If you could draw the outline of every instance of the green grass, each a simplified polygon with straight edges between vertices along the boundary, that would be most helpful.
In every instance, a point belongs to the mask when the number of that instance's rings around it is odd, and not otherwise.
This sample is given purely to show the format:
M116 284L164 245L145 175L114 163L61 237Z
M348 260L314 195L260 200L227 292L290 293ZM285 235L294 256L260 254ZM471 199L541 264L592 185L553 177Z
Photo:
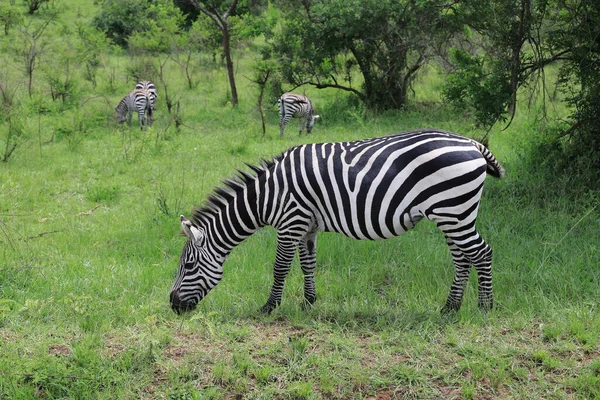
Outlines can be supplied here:
M81 80L81 107L29 116L25 121L26 131L8 162L0 165L0 399L59 398L167 398L171 399L242 398L600 398L600 247L600 211L597 196L569 197L568 183L531 166L526 155L536 141L538 112L521 109L508 130L492 130L490 148L507 169L506 180L487 179L478 225L482 235L494 247L495 310L483 315L477 308L475 275L471 277L461 312L445 318L439 314L453 277L452 262L441 233L426 221L401 237L389 241L359 242L332 233L318 236L317 303L309 310L302 309L302 276L296 260L287 282L282 305L270 317L258 313L270 290L275 249L275 230L263 228L233 251L225 265L225 278L190 315L178 316L169 309L168 296L183 244L178 217L204 202L211 189L244 165L268 158L298 143L359 139L422 127L438 127L473 136L480 135L464 116L444 106L420 104L438 100L439 76L424 76L415 89L419 104L404 112L369 115L335 92L306 88L322 116L310 137L296 135L297 121L291 122L283 139L279 138L276 106L267 109L267 134L263 136L255 106L257 91L243 76L250 76L250 57L238 59L239 109L227 105L227 83L223 70L206 70L202 86L189 91L174 65L167 71L171 89L181 97L183 126L176 131L159 96L156 124L146 132L117 126L111 119L113 106L132 83L124 71L130 60L122 54L107 55L108 64L117 67L117 90L109 89L112 69L100 69L97 90ZM70 10L72 18L90 18L84 6L85 16Z

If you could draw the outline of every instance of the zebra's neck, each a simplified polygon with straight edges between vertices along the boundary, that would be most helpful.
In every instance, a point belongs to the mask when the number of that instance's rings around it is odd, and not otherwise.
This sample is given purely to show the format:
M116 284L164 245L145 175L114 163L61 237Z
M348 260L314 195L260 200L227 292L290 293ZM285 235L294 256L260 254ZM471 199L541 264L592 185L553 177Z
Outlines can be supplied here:
M253 176L242 173L239 179L225 181L225 186L215 190L204 207L194 212L194 222L205 231L210 245L223 261L235 247L266 224L264 220L260 215L260 207L258 206L260 198L259 194L265 170L257 167L256 170L260 172L260 176Z
M128 111L129 107L127 103L128 100L127 97L121 100L115 109L118 113L123 114L124 114Z

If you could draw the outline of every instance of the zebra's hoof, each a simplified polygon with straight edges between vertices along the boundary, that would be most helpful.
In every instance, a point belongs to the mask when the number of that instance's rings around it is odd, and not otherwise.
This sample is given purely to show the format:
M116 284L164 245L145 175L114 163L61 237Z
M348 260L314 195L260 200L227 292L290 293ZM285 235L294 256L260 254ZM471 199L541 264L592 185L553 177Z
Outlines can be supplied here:
M492 310L493 308L493 302L489 301L490 302L479 302L478 306L481 311L485 313L486 313Z
M459 311L461 306L460 304L456 305L457 304L447 304L441 309L440 313L443 315L445 315L455 313Z
M301 305L302 309L305 310L310 310L313 306L316 300L316 297L314 297L310 299L304 299L304 300Z
M271 314L275 307L267 303L268 304L266 304L260 308L260 312L264 314L269 315Z

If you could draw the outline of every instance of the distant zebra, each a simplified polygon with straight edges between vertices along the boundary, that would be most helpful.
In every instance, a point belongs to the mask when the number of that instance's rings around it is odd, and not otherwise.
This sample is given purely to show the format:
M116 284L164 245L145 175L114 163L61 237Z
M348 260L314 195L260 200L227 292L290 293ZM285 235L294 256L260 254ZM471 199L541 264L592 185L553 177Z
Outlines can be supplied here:
M300 135L303 131L306 127L307 134L310 134L315 122L319 117L319 115L315 115L315 111L311 102L306 96L292 93L284 93L278 100L278 104L280 120L280 137L283 137L285 127L289 122L292 117L296 118L300 118Z
M195 211L190 221L181 215L182 228L188 239L180 257L178 271L170 296L171 307L177 312L193 309L198 303L222 278L224 261L233 249L262 226L270 225L278 229L277 250L274 267L274 282L268 299L261 311L269 313L280 304L284 283L297 248L304 277L304 295L307 305L316 300L314 277L317 232L337 232L356 239L383 239L395 237L411 229L423 218L433 221L444 234L454 261L455 275L443 312L460 309L471 265L475 266L478 276L478 302L481 309L488 310L493 306L492 283L492 250L478 234L475 224L486 173L498 178L504 177L504 170L489 150L474 140L449 132L427 129L350 142L307 144L291 148L273 160L252 168L253 174L242 173L238 178L226 181L224 187L216 189L204 207Z
M139 81L136 85L135 89L146 89L148 92L150 103L150 111L148 116L149 118L149 123L152 124L153 118L153 113L155 109L155 103L158 96L157 90L153 82L149 81Z
M150 96L148 90L144 89L137 89L132 91L127 96L123 97L115 109L119 123L123 124L126 120L131 127L132 115L134 111L138 111L138 120L141 128L144 129L147 124L147 115L152 113L151 110L151 103L149 97Z

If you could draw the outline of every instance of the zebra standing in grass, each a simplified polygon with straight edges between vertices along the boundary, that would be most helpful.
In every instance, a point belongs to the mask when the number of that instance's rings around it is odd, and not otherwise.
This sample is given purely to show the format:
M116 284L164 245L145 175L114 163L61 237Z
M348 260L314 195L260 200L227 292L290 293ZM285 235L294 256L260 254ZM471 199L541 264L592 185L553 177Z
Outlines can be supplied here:
M152 113L151 108L150 96L147 89L135 89L125 96L121 100L115 109L119 123L124 123L126 120L131 127L132 115L134 111L138 111L138 120L142 129L146 127L148 121L147 116Z
M315 110L310 100L305 96L292 93L284 93L278 100L278 104L280 120L280 137L283 137L285 127L289 122L292 117L300 118L300 135L303 131L306 127L307 134L310 134L315 122L319 117L319 115L315 115Z
M157 90L153 82L149 81L139 81L136 85L135 89L138 90L143 89L147 90L150 104L148 115L148 119L150 126L153 121L153 113L155 109L155 103L158 96Z
M253 168L253 174L242 173L237 179L229 180L210 197L205 207L195 211L191 220L181 216L182 229L188 238L180 258L178 272L170 296L171 307L177 312L192 309L222 278L224 261L233 249L262 226L271 225L278 230L273 287L262 311L269 313L280 304L285 279L298 248L304 279L304 295L307 305L316 300L314 278L317 232L337 232L356 239L383 239L395 237L411 229L423 218L433 221L444 234L454 260L455 276L443 311L459 310L472 264L478 273L478 296L480 309L492 309L492 250L478 234L475 224L486 173L498 178L504 177L504 170L489 150L474 140L448 132L428 129L350 142L308 144L291 148L272 161Z

